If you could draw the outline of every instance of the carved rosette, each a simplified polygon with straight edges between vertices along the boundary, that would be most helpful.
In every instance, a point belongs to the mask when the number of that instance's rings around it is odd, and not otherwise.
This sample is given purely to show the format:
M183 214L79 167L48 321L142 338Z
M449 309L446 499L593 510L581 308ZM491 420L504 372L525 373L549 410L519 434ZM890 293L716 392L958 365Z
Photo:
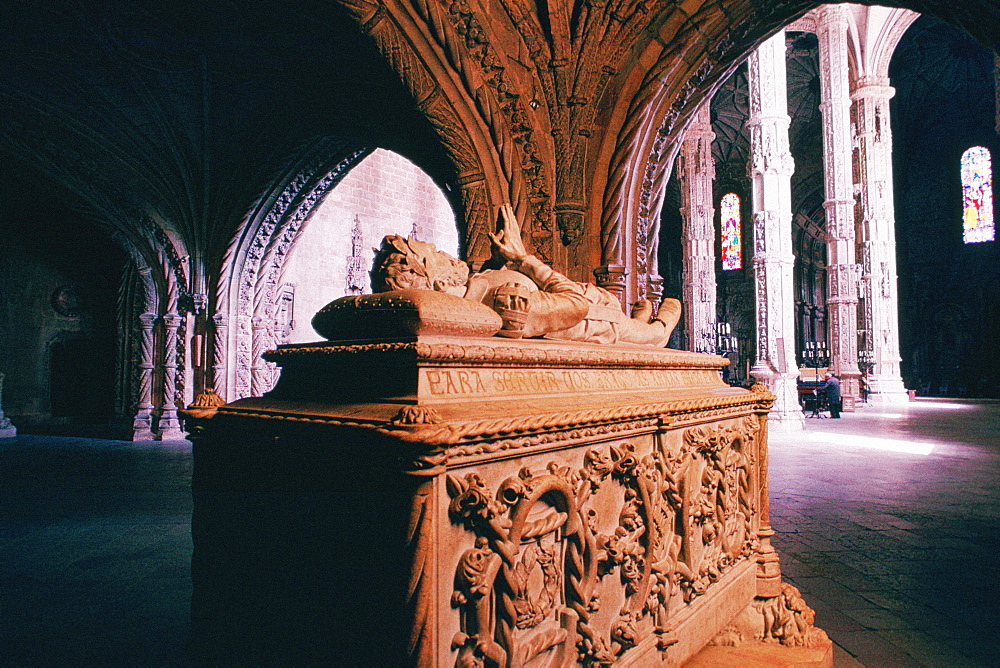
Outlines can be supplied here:
M661 652L677 641L671 635L673 617L718 582L733 566L753 557L757 549L758 477L755 472L759 419L750 415L711 426L636 436L582 451L572 464L555 458L542 469L524 467L514 476L491 482L486 470L447 474L448 513L452 523L475 535L472 544L456 557L452 604L459 616L459 631L451 641L456 665L522 665L542 657L552 664L611 664L653 633Z

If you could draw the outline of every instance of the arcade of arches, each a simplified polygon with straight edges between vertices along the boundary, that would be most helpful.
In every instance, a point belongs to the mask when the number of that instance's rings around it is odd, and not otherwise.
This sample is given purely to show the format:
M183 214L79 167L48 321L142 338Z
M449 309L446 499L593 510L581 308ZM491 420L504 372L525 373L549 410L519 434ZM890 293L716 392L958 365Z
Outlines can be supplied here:
M183 438L176 411L210 386L228 400L268 391L276 373L259 355L280 342L310 340L309 318L323 302L365 288L370 249L385 232L416 235L479 265L490 260L489 236L499 204L513 203L534 253L575 280L592 280L620 295L623 302L674 295L685 302L685 316L672 345L694 350L730 349L732 381L763 380L779 397L774 420L793 429L801 419L794 386L805 352L822 343L826 364L843 378L846 393L891 403L905 399L905 389L942 396L1000 396L1000 370L989 346L1000 326L997 242L963 245L959 160L967 148L980 145L998 157L994 72L1000 9L992 0L905 0L894 9L803 0L639 3L404 2L373 0L293 3L109 3L82 1L19 4L8 12L2 60L0 263L0 370L5 373L3 409L18 427L43 430L80 422L121 424L135 440ZM718 238L720 198L731 193L739 198L742 264L723 271Z

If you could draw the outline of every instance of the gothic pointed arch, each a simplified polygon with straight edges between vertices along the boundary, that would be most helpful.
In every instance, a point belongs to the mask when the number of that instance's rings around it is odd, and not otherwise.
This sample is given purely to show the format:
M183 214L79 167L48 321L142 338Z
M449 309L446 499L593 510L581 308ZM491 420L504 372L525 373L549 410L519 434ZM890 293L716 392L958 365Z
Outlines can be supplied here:
M660 280L655 274L659 216L662 205L662 193L679 149L683 131L697 108L714 93L756 45L776 29L796 16L791 9L783 18L781 8L744 6L740 3L731 16L724 16L712 7L703 7L696 14L661 17L664 23L660 31L670 31L672 49L665 48L657 40L646 44L643 61L654 63L648 68L635 63L633 75L641 74L641 84L632 88L616 102L616 115L622 119L616 134L608 133L597 173L607 170L602 207L600 212L601 263L634 265L634 275L620 289L628 300L658 294L656 288Z
M518 94L518 84L509 80L503 57L491 44L490 24L467 5L446 6L433 0L413 7L367 0L344 0L343 4L372 39L410 91L418 107L436 129L454 165L463 210L466 258L479 264L490 257L488 233L492 231L498 206L506 201L513 203L520 218L545 226L549 210L548 199L551 166L544 165L535 146L537 131L529 117L531 102Z
M343 4L375 42L439 132L463 176L458 182L467 203L471 184L482 176L488 197L473 197L482 213L464 212L468 225L468 256L474 260L485 254L485 239L474 230L493 225L493 208L501 197L513 201L536 253L579 280L596 264L606 265L602 281L630 298L659 292L656 264L656 219L662 203L661 193L678 147L677 141L693 110L750 51L766 37L821 3L816 2L728 3L724 11L715 3L668 4L652 7L639 2L592 6L581 3L568 7L526 4L510 0L491 5L479 2L344 0ZM990 34L939 2L920 2L916 9L939 11L982 35ZM995 11L986 10L990 21L999 21Z
M275 344L273 321L277 304L276 291L287 254L305 222L325 196L348 171L372 150L360 145L357 140L325 136L313 142L258 201L239 227L223 258L213 306L212 382L217 393L230 400L268 391L275 381L273 369L259 356Z
M647 271L657 263L646 258L656 258L656 229L665 181L679 148L678 139L692 113L705 96L709 96L757 44L778 29L822 3L769 3L762 7L740 2L728 4L725 19L712 7L702 6L682 16L660 15L658 37L671 36L668 49L658 39L639 47L646 50L632 65L632 82L642 73L641 83L615 90L619 95L609 116L618 122L609 126L593 176L596 191L604 194L599 207L592 201L592 215L600 218L601 262L606 267L628 265L634 274L615 285L608 281L606 287L621 291L629 300L649 294L647 285L657 286L658 278ZM935 12L959 24L988 44L996 38L943 3L911 3L914 10ZM911 15L901 11L895 13L882 41L880 51L871 55L880 67L891 48L912 21ZM1000 20L996 7L983 8L983 20L991 24ZM697 37L685 39L685 31L697 24Z

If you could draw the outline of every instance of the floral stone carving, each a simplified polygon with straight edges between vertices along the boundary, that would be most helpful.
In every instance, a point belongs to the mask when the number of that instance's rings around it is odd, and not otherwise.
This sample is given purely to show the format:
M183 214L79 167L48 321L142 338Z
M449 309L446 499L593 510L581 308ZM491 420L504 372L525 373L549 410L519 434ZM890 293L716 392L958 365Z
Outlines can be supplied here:
M787 583L782 583L780 596L769 598L758 598L718 634L710 644L720 646L738 646L752 642L776 644L792 647L820 648L830 644L825 632L815 627L815 612L806 604L797 588Z
M586 450L573 465L554 459L542 470L525 469L491 487L479 473L447 474L450 519L475 535L474 545L458 557L451 601L462 621L452 643L457 665L525 665L546 651L558 657L559 663L612 664L647 636L655 634L659 648L665 651L676 641L671 638L672 620L737 564L748 561L756 548L754 455L757 417L751 416L723 427L697 427L685 430L678 445L660 433Z

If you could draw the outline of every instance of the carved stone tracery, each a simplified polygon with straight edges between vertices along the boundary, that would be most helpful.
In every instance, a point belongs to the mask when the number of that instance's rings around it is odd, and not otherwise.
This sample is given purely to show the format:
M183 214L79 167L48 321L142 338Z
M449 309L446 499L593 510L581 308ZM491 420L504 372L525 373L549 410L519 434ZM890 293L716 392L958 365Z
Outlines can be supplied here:
M344 149L331 142L320 142L309 163L299 167L298 173L284 187L269 207L260 211L261 219L245 223L246 239L237 234L227 253L226 263L232 263L232 275L222 276L217 291L215 321L213 348L214 387L231 400L265 392L273 386L277 376L277 367L261 358L261 354L281 342L281 333L287 323L280 320L287 312L281 278L285 262L302 227L331 188L359 161L369 153L365 150L350 150L329 169L330 152ZM235 327L228 326L235 319Z

